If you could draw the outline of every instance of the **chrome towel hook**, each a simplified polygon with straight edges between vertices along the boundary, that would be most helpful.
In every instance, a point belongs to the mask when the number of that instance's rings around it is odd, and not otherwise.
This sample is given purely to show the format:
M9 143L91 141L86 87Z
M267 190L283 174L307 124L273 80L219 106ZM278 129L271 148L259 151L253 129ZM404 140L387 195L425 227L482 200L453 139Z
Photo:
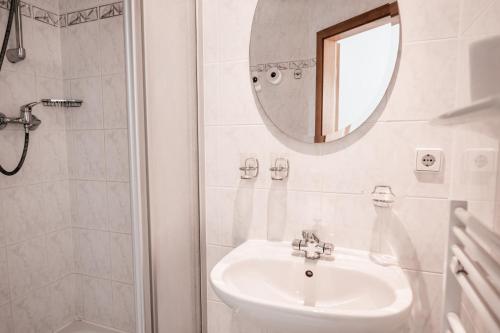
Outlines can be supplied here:
M289 162L287 159L283 158L276 158L274 162L274 165L270 168L272 181L273 180L277 180L282 181L288 178L289 172Z
M246 158L244 162L244 165L239 168L241 174L240 178L246 180L250 180L256 178L257 178L259 171L259 163L257 158L249 157L251 158Z

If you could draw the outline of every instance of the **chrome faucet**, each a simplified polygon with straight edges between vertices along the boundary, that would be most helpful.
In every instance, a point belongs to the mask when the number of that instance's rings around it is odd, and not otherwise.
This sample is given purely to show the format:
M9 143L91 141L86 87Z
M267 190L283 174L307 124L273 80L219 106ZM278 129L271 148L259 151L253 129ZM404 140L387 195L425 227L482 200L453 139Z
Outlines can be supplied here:
M4 114L0 113L0 129L4 128L9 124L16 124L24 126L26 132L36 130L41 123L41 122L36 116L32 114L32 107L36 105L40 102L35 102L24 105L20 108L20 113L19 117L14 118L5 116Z
M325 255L330 256L334 249L334 245L331 243L324 242L319 239L314 230L302 230L302 239L296 239L292 241L292 246L293 250L298 251L304 252L306 259L319 259L321 255Z

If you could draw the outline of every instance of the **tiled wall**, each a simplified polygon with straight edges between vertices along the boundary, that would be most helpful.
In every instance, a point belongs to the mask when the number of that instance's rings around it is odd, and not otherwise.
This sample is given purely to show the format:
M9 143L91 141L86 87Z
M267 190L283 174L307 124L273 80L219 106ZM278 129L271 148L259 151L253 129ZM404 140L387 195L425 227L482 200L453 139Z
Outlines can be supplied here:
M0 333L51 332L76 318L80 318L129 332L134 331L134 306L129 204L126 109L125 105L123 47L121 4L98 3L98 1L38 0L25 4L23 20L25 46L27 50L27 60L14 65L5 60L0 76L0 111L10 116L17 116L20 105L47 97L73 97L85 100L81 109L59 109L37 106L34 113L43 121L41 127L31 134L31 145L26 163L19 175L12 177L0 176ZM10 169L17 161L21 152L23 135L19 128L12 127L0 132L1 163ZM0 9L0 33L2 37L8 11ZM86 15L88 11L98 13L97 17ZM86 9L80 16L80 9Z
M498 151L500 147L500 119L487 119L483 122L465 124L454 128L454 169L451 195L453 199L468 201L468 210L498 233L500 233L500 171L498 167L500 163ZM478 82L471 80L471 71L476 72L482 67L493 73L500 73L500 66L498 62L487 64L483 61L479 64L469 65L471 59L469 55L471 45L477 42L496 38L496 48L488 52L498 59L500 31L500 2L493 0L480 1L462 0L462 10L460 20L459 47L459 69L457 91L457 106L467 105L478 98L471 93L472 90L477 91ZM478 314L467 298L463 295L463 300L461 316L467 332L487 332ZM488 164L481 168L473 169L477 155L488 156ZM489 85L485 89L496 89L496 94L500 93L499 85ZM493 253L494 257L498 257L499 253ZM491 91L483 95L490 95Z
M61 32L65 95L85 100L81 109L67 112L66 123L68 154L68 168L73 231L75 268L77 284L76 310L78 316L86 320L128 332L135 330L131 225L129 206L127 119L126 111L123 22L121 3L110 7L98 1L78 1L62 0L61 11L67 13L67 26Z
M37 106L34 112L43 122L37 131L31 133L31 141L25 166L18 175L12 177L0 176L0 333L21 332L48 332L65 324L73 318L73 256L66 154L65 111ZM26 60L14 65L5 59L0 76L0 111L10 116L18 116L20 106L48 96L63 96L63 89L60 32L58 28L24 16L23 24L26 48L28 55ZM19 159L22 151L23 133L20 128L10 127L0 132L0 163L11 170ZM0 34L3 38L8 11L0 8ZM57 1L44 1L33 5L57 8Z
M430 333L439 331L441 293L445 240L449 211L452 136L450 129L430 126L428 120L454 107L456 95L460 1L453 0L421 1L400 0L402 27L402 51L397 78L391 93L365 125L342 141L318 146L298 143L283 136L263 119L254 102L248 75L248 50L253 14L257 1L217 0L203 0L203 24L205 183L207 246L207 265L209 270L224 255L247 238L292 240L303 228L318 228L322 237L340 246L379 251L390 251L398 256L413 285L416 301L411 322L412 332ZM209 290L208 295L208 332L267 332L239 318ZM445 157L443 171L435 176L415 174L415 150L419 147L443 149ZM398 201L391 210L376 210L371 202L370 193L379 184L391 185ZM288 157L291 169L287 183L272 182L268 171L272 158L277 156ZM261 168L259 178L254 182L240 181L238 167L245 156L259 157Z

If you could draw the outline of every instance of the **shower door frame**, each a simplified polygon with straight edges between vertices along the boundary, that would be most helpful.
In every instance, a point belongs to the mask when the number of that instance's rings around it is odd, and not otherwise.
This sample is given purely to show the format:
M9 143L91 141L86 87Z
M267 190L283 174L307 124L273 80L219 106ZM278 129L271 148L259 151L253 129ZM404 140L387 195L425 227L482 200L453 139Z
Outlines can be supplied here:
M124 23L123 27L124 31L126 74L127 110L128 125L130 193L133 252L133 259L136 329L136 333L153 333L151 282L151 271L150 254L148 197L147 178L147 169L146 121L145 116L143 55L142 38L142 1L136 0L124 0L123 5Z
M155 211L154 207L150 207L150 202L153 195L148 184L148 177L156 177L148 167L152 155L148 153L148 145L152 149L157 149L158 142L149 142L148 131L157 129L150 129L147 123L149 99L146 86L151 82L147 75L148 50L147 39L145 35L145 7L148 3L143 0L124 0L124 26L127 86L127 109L129 128L130 187L131 193L131 212L133 227L133 247L136 305L136 333L148 333L159 332L158 323L158 316L165 315L165 308L159 310L158 299L173 296L171 295L160 295L157 291L158 278L156 268L159 253L155 253L152 231L157 223L151 216ZM194 86L196 99L196 109L193 115L196 119L197 130L196 147L187 147L196 150L196 175L198 179L196 193L196 205L191 213L196 217L196 226L193 226L193 235L198 249L195 260L190 264L194 275L183 277L193 279L191 289L197 300L192 311L196 316L194 326L197 332L185 332L190 333L206 332L206 253L204 222L204 185L203 154L203 126L201 90L202 86L200 64L202 60L200 23L201 11L201 0L190 0L194 6L194 17L192 29L194 33L196 58L196 75ZM169 256L162 252L163 259ZM158 68L158 74L162 69Z

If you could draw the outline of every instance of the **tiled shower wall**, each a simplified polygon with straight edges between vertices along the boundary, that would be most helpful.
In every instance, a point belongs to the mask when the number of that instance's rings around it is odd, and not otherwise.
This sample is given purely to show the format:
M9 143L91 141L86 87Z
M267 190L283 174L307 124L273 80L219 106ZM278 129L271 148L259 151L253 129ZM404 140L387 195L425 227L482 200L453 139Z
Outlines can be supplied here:
M449 212L452 137L450 129L431 126L429 120L453 108L455 104L457 78L457 56L461 2L454 0L420 1L400 0L402 27L402 48L398 74L394 86L380 108L363 127L341 141L323 145L305 145L288 139L266 122L257 108L253 98L249 76L248 49L253 15L257 1L219 0L204 0L202 4L203 22L203 52L206 227L208 269L233 248L248 238L287 240L300 236L300 229L317 228L323 238L340 246L376 251L389 251L397 255L413 285L416 301L410 324L413 332L430 333L439 331L440 304L445 242ZM240 318L227 307L209 289L208 296L208 327L210 333L249 332L268 332L265 328L256 327ZM442 148L445 156L443 171L437 175L421 175L414 172L416 148ZM370 195L374 185L391 185L398 200L392 209L374 209ZM291 171L288 181L283 183L271 181L268 169L273 157L289 158ZM244 157L258 157L262 170L256 182L240 181L238 168Z
M81 109L57 109L37 106L34 112L43 122L39 129L31 134L31 145L26 163L19 175L12 177L0 176L0 333L51 332L75 319L83 319L129 332L134 331L134 311L128 180L127 131L125 100L121 3L111 4L96 1L34 1L23 8L25 46L28 53L26 60L14 65L5 60L0 76L0 111L10 116L17 116L20 105L47 97L73 97L85 100ZM12 169L22 150L22 130L11 127L0 132L1 164ZM0 8L0 31L2 37L8 11Z
M111 8L101 1L81 1L61 0L61 12L67 13L67 27L61 30L65 95L85 100L81 109L68 110L66 121L68 156L68 174L70 190L76 281L77 285L76 306L76 315L92 322L130 332L135 331L131 226L129 205L127 121L126 110L124 53L122 5L118 3Z
M46 332L65 324L73 315L73 254L66 152L65 110L36 107L34 112L44 122L37 131L31 133L31 141L25 165L19 174L12 177L0 175L0 332ZM5 60L0 75L0 111L10 116L18 116L20 106L47 96L63 96L61 44L59 28L23 16L24 37L28 56L26 60L14 65ZM11 170L20 158L23 141L23 132L20 128L10 127L0 132L0 163ZM3 38L8 11L0 8L0 33ZM32 4L54 11L58 9L57 1Z

